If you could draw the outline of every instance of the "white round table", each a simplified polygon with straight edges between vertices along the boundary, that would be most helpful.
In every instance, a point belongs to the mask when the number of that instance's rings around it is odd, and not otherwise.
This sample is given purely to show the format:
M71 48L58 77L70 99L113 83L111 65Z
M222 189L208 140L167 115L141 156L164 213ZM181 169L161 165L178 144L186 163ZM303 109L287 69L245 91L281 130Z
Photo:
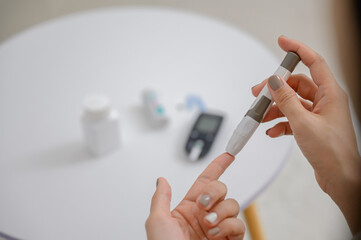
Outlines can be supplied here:
M148 215L151 197L154 191L157 177L163 176L168 179L173 191L172 207L176 206L196 178L212 159L224 151L225 146L235 127L253 101L250 88L273 73L280 61L256 39L245 33L223 23L204 16L167 9L130 7L107 9L76 14L49 21L27 30L3 43L0 50L0 231L27 240L88 239L145 239L144 223ZM267 186L280 170L288 156L293 138L270 139L264 132L271 124L262 124L231 166L220 179L228 185L230 197L237 199L243 209ZM122 147L117 151L99 158L89 156L83 146L80 124L81 102L86 94L99 92L107 94L120 112ZM205 159L197 162L188 162L184 152L185 142L192 124L190 114L176 106L183 103L188 93L201 96L209 110L221 111L227 116L213 147ZM149 87L155 89L160 95L170 119L170 124L162 129L151 129L144 117L141 105L141 91Z

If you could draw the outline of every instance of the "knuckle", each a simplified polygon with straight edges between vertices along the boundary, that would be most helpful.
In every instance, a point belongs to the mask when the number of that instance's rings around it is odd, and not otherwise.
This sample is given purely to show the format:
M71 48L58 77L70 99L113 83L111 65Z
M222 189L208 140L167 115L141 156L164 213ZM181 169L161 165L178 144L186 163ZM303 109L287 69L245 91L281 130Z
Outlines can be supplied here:
M152 226L152 222L151 217L148 217L145 222L145 227L146 229L150 229Z
M222 191L223 192L227 192L227 188L226 184L225 184L222 182L218 180L215 180L210 183L210 188L213 189L217 189Z
M237 219L237 221L234 221L233 224L232 228L234 229L234 233L235 232L238 234L243 235L245 233L246 229L244 222L240 219Z
M244 235L240 235L235 238L235 239L242 240L244 239Z
M325 96L328 96L328 100L329 99L332 101L340 101L348 102L348 95L345 90L338 85L336 84L334 84L323 88L322 90L323 90Z
M314 53L316 54L315 60L316 59L317 62L321 63L325 63L325 60L323 56L318 53Z
M202 175L198 177L197 180L197 181L202 183L205 184L209 184L211 180L211 178L210 177L205 175Z
M240 220L241 234L244 235L246 231L246 228L244 222L241 220Z
M231 205L237 209L239 213L240 210L240 207L238 202L234 199L232 198L228 198L230 199L226 199L229 201L230 205Z
M227 187L224 183L217 180L215 180L210 182L204 187L203 191L202 189L203 194L208 194L212 196L213 198L217 198L224 197L227 193Z
M316 52L312 51L311 53L310 51L311 61L309 64L310 65L315 64L313 63L317 62L317 56L318 54Z
M318 53L314 51L313 50L311 54L310 52L312 60L311 65L315 63L324 63L325 61L323 57Z
M306 74L302 73L298 73L296 74L292 74L291 77L295 78L300 80L301 79L309 78L308 77ZM288 79L287 83L289 81Z
M218 181L217 181L219 186L222 191L222 192L227 193L228 191L226 184L222 183L224 182Z
M282 105L288 104L294 97L297 97L295 92L293 91L282 91L277 97L277 104Z

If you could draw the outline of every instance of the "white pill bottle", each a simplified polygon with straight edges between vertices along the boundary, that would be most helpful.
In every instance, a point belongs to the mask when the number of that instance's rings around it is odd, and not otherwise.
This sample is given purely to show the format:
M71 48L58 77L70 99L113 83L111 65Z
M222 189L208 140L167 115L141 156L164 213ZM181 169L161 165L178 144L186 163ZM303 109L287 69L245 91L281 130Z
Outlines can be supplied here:
M84 98L83 107L83 113L81 119L85 144L86 147L90 153L96 156L104 155L113 151L119 148L120 143L119 130L119 114L117 110L112 107L110 99L104 95L89 95Z

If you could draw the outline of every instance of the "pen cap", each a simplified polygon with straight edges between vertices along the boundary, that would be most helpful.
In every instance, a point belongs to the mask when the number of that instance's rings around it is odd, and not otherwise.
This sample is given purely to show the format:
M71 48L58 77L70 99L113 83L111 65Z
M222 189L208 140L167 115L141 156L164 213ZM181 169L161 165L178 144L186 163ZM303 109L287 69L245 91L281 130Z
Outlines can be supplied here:
M288 52L283 60L281 64L281 66L288 70L288 71L293 72L293 71L301 59L300 58L295 52Z

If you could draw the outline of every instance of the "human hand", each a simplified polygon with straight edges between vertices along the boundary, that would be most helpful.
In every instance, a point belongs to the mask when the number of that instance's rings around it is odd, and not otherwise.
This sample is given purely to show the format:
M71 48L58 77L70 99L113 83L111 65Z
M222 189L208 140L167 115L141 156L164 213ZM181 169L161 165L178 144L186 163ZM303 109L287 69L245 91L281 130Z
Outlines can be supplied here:
M146 222L146 228L148 240L203 240L210 239L219 240L223 239L236 240L243 239L245 231L245 227L242 221L237 218L239 211L239 204L233 199L225 199L227 189L225 185L217 180L234 160L234 157L227 153L224 153L213 160L193 184L184 198L174 210L170 212L171 190L169 185L165 178L159 178L157 181L157 188L152 199L150 214Z
M286 84L284 80L273 76L252 88L252 92L256 97L267 83L271 94L276 104L271 107L263 122L267 122L282 117L286 116L289 122L280 122L265 132L271 137L276 137L293 134L299 147L314 169L316 179L322 190L326 192L338 205L343 213L353 234L361 230L361 163L351 118L347 95L339 86L324 59L318 54L303 43L281 36L278 40L280 47L286 52L291 51L296 52L300 57L302 61L310 70L312 79L302 74L292 75Z

